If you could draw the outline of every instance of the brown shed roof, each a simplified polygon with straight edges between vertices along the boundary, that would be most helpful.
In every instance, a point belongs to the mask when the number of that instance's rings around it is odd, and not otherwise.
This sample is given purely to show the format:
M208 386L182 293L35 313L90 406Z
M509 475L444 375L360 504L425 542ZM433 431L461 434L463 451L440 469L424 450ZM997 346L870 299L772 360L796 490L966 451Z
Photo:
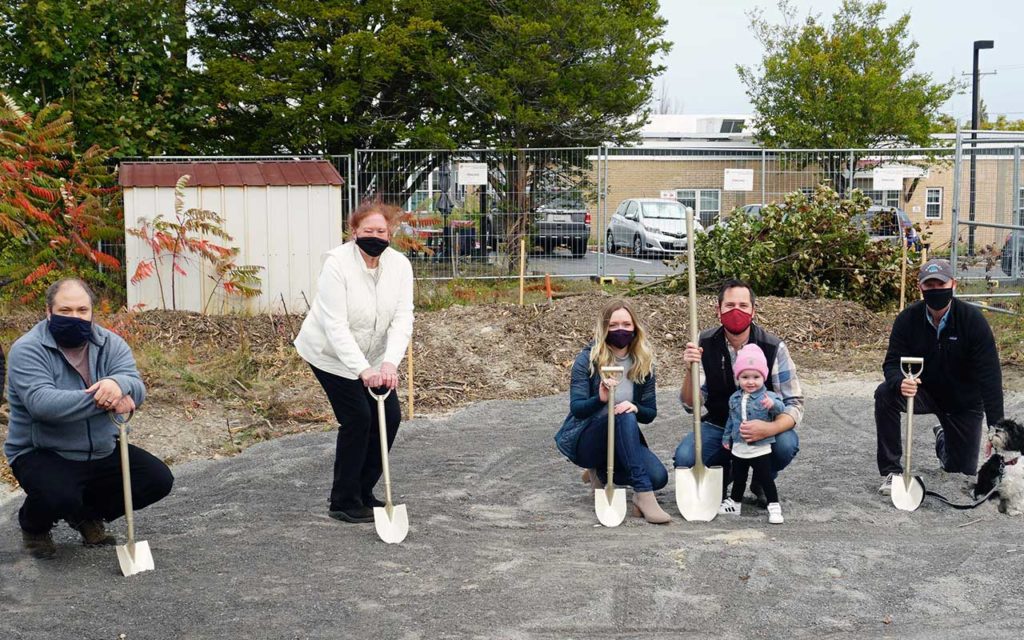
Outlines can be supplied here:
M344 181L332 164L325 160L293 160L285 161L229 162L123 162L119 168L119 184L123 187L173 187L182 175L191 175L188 185L194 187L229 186L282 186L343 185Z

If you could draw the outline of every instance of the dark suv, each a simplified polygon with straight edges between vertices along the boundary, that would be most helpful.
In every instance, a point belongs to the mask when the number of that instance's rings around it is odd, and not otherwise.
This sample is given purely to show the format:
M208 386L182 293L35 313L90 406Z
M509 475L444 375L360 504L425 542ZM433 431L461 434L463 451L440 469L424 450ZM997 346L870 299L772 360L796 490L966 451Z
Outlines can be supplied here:
M536 208L534 243L540 247L544 253L551 254L557 246L566 246L575 258L582 258L586 253L591 231L591 216L582 199L570 196L559 196Z

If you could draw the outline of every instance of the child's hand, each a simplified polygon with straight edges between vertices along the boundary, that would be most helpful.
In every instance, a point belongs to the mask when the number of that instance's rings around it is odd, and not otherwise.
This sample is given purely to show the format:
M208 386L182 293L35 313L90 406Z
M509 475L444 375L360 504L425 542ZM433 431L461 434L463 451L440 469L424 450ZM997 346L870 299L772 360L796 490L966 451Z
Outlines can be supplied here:
M725 442L723 442L723 445L722 445L725 450L731 450L731 443Z
M760 403L764 409L771 409L774 405L774 404L771 398L766 395L764 395Z

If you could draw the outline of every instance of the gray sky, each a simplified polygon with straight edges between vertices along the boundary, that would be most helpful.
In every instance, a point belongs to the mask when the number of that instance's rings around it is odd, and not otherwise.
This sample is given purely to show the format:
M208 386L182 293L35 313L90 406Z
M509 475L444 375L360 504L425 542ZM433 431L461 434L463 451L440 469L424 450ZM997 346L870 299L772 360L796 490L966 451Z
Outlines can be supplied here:
M991 117L1003 113L1012 119L1024 119L1024 1L1008 0L888 0L888 22L906 11L911 14L909 32L919 45L914 66L941 82L971 72L973 40L995 40L995 49L980 51L980 68L982 72L997 70L997 75L981 76L981 95ZM752 37L746 12L756 6L763 6L770 22L781 22L774 0L756 2L752 0L661 0L661 13L668 21L666 35L675 45L666 59L667 70L664 76L669 95L677 111L694 114L723 113L749 113L751 107L735 69L736 64L757 65L763 53L760 44ZM812 11L831 24L831 15L842 3L838 0L794 0L801 17ZM969 76L961 78L968 82L965 94L953 97L942 111L969 122L971 108ZM661 80L655 84L655 96L660 94Z

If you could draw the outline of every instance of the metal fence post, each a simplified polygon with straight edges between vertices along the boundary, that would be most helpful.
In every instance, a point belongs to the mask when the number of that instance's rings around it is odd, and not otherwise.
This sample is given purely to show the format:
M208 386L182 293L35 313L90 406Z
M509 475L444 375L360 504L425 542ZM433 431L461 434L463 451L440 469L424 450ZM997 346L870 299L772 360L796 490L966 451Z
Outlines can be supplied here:
M1016 225L1024 224L1022 217L1022 208L1023 204L1021 196L1021 145L1015 145L1013 159L1013 169L1011 207L1011 224ZM1021 237L1021 232L1016 230L1011 232L1012 243L1011 271L1010 275L1015 280L1020 278L1020 263L1019 256Z
M952 229L950 253L950 260L953 270L954 279L956 278L958 269L958 248L959 218L961 195L962 159L963 150L962 147L962 131L958 125L956 136L954 168L954 187L952 213L952 221L951 225Z
M760 202L762 205L767 204L766 193L766 179L767 169L766 165L767 161L766 155L767 151L763 147L761 150L761 195Z

